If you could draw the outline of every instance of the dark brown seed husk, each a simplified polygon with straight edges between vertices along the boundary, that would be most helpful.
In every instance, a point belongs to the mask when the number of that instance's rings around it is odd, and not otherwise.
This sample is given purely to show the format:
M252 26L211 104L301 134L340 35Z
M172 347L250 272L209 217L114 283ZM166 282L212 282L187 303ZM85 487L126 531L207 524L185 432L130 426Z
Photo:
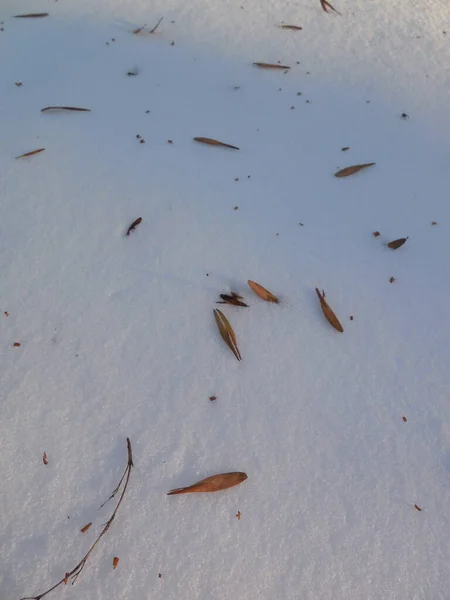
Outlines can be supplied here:
M233 472L229 473L218 474L202 480L190 486L170 490L166 495L171 495L201 492L215 492L230 488L240 484L247 479L247 474L242 472Z
M91 109L75 107L67 106L49 106L42 109L41 108L41 112L54 111L70 111L85 112L89 112L92 110Z
M372 163L367 163L356 165L350 166L340 170L339 171L335 173L335 177L340 178L349 176L369 167L370 167L376 164L375 162L370 162Z
M292 67L284 65L270 63L258 62L254 62L253 65L264 69L271 69L288 70Z
M127 231L126 236L129 236L132 231L142 222L142 217L139 217L130 225Z
M205 144L210 145L223 147L232 149L237 150L240 148L230 144L224 143L215 139L204 137L193 137L194 141Z
M408 237L398 239L390 242L387 245L389 248L395 250L401 247L409 238L409 236L406 236Z
M32 156L39 153L44 151L45 149L46 148L41 148L23 154L16 157L16 159Z
M316 287L316 292L320 302L323 313L328 322L339 332L343 332L344 330L341 324L335 314L330 307L325 299L324 295L320 293L319 289Z

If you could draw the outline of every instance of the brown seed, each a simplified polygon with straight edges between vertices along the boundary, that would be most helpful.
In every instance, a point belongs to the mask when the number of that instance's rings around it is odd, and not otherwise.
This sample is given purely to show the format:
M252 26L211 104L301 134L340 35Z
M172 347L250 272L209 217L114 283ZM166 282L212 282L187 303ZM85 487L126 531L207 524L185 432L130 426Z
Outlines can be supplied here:
M64 583L66 586L69 580L70 574L70 573L68 572L65 573Z
M398 239L388 243L387 246L391 249L395 249L393 250L400 248L409 238L409 236L406 236L408 237Z
M166 495L171 495L202 492L215 492L230 488L238 485L247 479L247 474L242 472L232 472L230 473L218 474L202 480L190 486L170 490Z
M414 506L414 507L416 510L421 511L422 511L422 507L421 509L416 503Z
M375 237L377 237L381 235L379 231L375 231L371 234Z
M91 522L87 524L79 531L82 533L84 533L91 527L92 523Z
M324 12L328 12L328 8L335 12L339 15L342 16L327 0L320 0L321 5Z
M54 111L72 111L85 112L89 112L92 110L91 109L75 107L63 106L49 106L42 109L41 108L41 112Z
M16 15L12 18L41 18L49 16L49 13L31 13L27 14Z
M19 342L15 342L13 345L13 347L20 347L21 345L21 343Z
M113 560L113 569L116 569L119 563L119 557L114 557Z
M139 217L130 225L127 231L126 236L129 236L132 230L133 231L142 221L142 217Z
M222 304L230 304L242 307L248 307L248 305L241 301L242 296L239 296L233 292L231 292L231 295L225 294L220 294L222 301L217 302L217 303Z
M211 401L215 401L217 399L216 396L210 396L209 399Z
M302 30L302 27L300 26L286 24L282 24L281 23L280 28L284 29L297 31Z
M214 314L215 318L220 334L222 338L231 350L239 362L241 360L241 356L238 348L235 334L229 322L223 313L218 309L214 309Z
M239 150L239 147L216 140L211 138L203 137L193 137L194 141L195 141L209 145L218 146L232 149Z
M47 453L45 452L44 452L42 457L44 465L47 465L48 463Z
M376 164L377 163L371 162L373 163L365 163L363 164L350 166L340 170L339 171L335 173L335 177L340 178L349 176L369 167L370 167Z
M15 158L18 159L31 156L32 156L41 152L45 150L45 148L40 148L20 155Z
M264 69L275 69L288 70L292 67L289 66L277 64L258 62L254 62L253 65Z
M402 420L405 422L407 422L407 418L404 416L403 415Z
M251 280L248 280L248 284L252 291L262 299L268 302L279 303L278 298L262 286L259 284Z
M328 321L337 331L342 332L344 331L343 327L325 299L325 295L323 291L322 295L317 287L316 292L320 302L323 313L325 317Z

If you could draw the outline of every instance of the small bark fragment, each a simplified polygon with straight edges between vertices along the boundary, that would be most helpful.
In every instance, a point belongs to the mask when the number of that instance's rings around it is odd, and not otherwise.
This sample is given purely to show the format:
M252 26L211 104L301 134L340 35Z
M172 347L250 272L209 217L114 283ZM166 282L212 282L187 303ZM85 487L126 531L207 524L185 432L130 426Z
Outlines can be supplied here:
M43 152L45 149L46 148L40 148L20 155L15 158L18 159L35 155L36 154Z
M320 0L321 6L325 13L326 12L329 12L328 8L335 12L339 15L342 16L340 12L335 9L327 0Z
M85 525L85 526L81 528L80 532L83 533L84 533L91 527L92 523L92 522L89 523Z
M49 13L31 13L27 14L16 15L12 18L43 18L49 16Z
M401 247L409 238L409 236L406 236L408 237L398 239L390 242L387 245L389 248L395 250Z
M262 299L268 302L279 303L278 298L261 285L251 280L248 280L248 284L254 293Z
M302 30L302 27L300 26L286 24L282 24L281 23L280 28L290 30L298 31Z
M285 65L278 64L259 62L254 62L253 65L263 69L269 69L288 70L292 67Z
M356 165L350 166L340 170L339 171L335 173L335 178L336 177L340 178L349 176L369 167L370 167L376 164L375 162L370 162L372 163L367 163Z
M239 149L240 148L230 144L224 143L215 139L204 137L193 137L194 141L205 144L210 145L224 147L232 149L239 150Z
M43 454L42 461L43 459L43 464L46 465L48 464L48 459L47 454L45 451Z
M91 112L91 109L77 107L63 106L49 106L42 109L41 108L41 112L54 111L68 111L87 112Z
M344 330L341 324L335 314L330 307L325 299L325 293L322 291L322 295L317 287L316 292L320 302L323 313L325 317L332 326L339 332L343 332Z
M234 332L229 322L223 313L218 309L214 309L214 314L215 318L220 334L222 338L231 350L235 356L238 361L242 360L237 344L236 337Z
M247 474L242 472L229 472L231 473L218 474L202 480L190 486L170 490L166 495L173 495L189 493L210 492L215 492L230 488L238 485L247 479Z
M113 570L116 569L119 563L119 557L114 557L113 560Z
M129 236L131 232L135 230L138 225L143 221L142 217L139 217L129 226L127 231L126 236Z

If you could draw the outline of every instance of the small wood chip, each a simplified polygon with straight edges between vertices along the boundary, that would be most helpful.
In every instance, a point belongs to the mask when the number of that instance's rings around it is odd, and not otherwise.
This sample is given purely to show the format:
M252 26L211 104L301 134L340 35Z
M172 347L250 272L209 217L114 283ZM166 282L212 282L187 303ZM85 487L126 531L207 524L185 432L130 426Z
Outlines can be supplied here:
M403 245L405 244L405 243L409 238L409 236L406 236L408 237L398 239L390 242L387 245L388 248L395 250L399 248Z
M284 70L288 70L292 67L285 65L278 64L259 62L254 62L253 65L263 69L273 69Z
M142 217L139 217L129 226L127 232L126 231L126 236L129 236L131 232L135 230L135 229L142 221L143 220Z
M375 231L371 234L375 237L377 237L381 235L379 231Z
M43 18L49 16L49 13L31 13L27 14L16 15L12 18Z
M214 309L214 314L217 326L218 326L219 332L222 338L231 350L235 356L238 361L242 360L237 344L236 337L234 332L228 320L222 312L218 309Z
M85 112L89 112L92 110L90 109L77 107L63 106L49 106L42 109L41 108L41 112L54 111L70 111Z
M46 148L40 148L20 155L15 158L18 159L35 155L36 154L43 152L45 149Z
M45 465L49 464L48 463L47 453L45 451L43 454L42 461L43 459L43 464Z
M85 526L81 528L80 532L83 533L84 533L91 527L92 523L92 522L89 523L85 525Z
M402 420L405 422L407 422L407 418L404 416L403 415Z
M116 569L119 563L119 557L114 557L113 560L113 570Z
M254 293L262 299L268 302L279 303L278 298L265 288L259 284L251 280L248 280L248 284Z
M418 511L422 511L422 507L421 509L416 503L414 506L414 508Z
M282 24L281 23L280 28L288 30L291 30L298 31L302 30L302 27L300 26L286 24Z
M376 164L375 162L370 162L372 163L367 163L356 165L350 166L340 170L339 171L335 173L335 177L340 178L349 176L369 167L370 167Z
M320 302L323 313L328 322L339 332L343 332L344 330L341 324L335 314L330 307L325 299L325 293L323 292L321 293L317 287L316 292Z
M15 342L13 345L13 347L20 347L21 345L21 343L19 342Z
M210 145L224 147L232 149L239 150L239 149L240 148L230 144L224 143L215 139L204 137L193 137L194 141L205 144Z

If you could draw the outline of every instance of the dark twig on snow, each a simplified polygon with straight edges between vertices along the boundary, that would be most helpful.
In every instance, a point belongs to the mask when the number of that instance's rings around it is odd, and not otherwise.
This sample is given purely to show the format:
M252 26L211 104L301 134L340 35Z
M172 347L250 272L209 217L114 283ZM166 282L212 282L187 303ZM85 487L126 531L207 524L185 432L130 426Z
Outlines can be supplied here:
M72 579L72 585L73 585L85 566L86 563L89 557L103 536L109 529L115 517L125 495L129 481L133 464L132 451L130 439L127 437L127 446L128 458L127 465L118 485L106 502L102 504L100 508L106 504L110 500L118 493L124 481L125 481L117 504L112 514L104 526L98 537L81 560L71 571L66 573L64 577L60 581L44 592L35 596L22 598L21 600L40 600L61 585L68 583L69 579Z
M150 30L150 34L151 34L155 33L160 24L163 20L164 17L161 17L154 27Z
M330 9L335 12L339 15L342 16L340 12L335 9L327 0L320 0L321 5L324 12L329 12L328 9Z

